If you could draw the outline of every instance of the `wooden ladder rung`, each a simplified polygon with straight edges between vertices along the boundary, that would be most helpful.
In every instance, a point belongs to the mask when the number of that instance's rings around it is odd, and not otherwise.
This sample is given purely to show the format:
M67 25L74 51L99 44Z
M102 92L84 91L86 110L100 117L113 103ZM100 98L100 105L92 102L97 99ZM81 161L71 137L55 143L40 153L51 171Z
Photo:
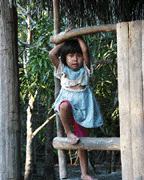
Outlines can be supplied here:
M54 43L57 44L66 40L70 38L71 38L84 35L93 34L99 32L105 32L116 31L116 24L108 24L106 25L100 25L94 26L90 26L74 29L68 32L62 32L56 35L50 37L50 43Z
M80 138L80 142L78 144L74 145L73 145L69 142L68 138L62 137L55 137L53 141L53 147L56 149L63 149L67 150L72 149L76 150L76 149L99 150L120 150L120 138L115 137L113 138L96 138L86 137L82 137Z

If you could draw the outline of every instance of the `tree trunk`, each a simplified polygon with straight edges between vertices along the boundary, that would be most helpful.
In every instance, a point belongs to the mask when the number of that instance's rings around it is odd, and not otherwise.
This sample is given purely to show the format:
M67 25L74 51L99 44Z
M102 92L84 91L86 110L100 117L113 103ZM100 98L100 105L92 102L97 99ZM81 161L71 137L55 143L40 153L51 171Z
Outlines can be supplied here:
M28 96L29 99L27 111L27 134L26 151L26 155L25 172L24 179L27 180L31 179L32 173L32 156L33 146L32 148L33 143L32 134L33 136L32 123L32 115L33 105L35 98L37 94L37 90L35 91L34 100L31 94L30 93L28 94L29 98ZM31 42L31 32L30 28L31 22L30 24L30 19L31 18L27 17L27 24L28 28L27 39L27 43L30 44ZM28 63L29 59L30 54L28 49L27 54L27 61ZM27 13L29 10L29 6L27 6ZM27 71L25 68L25 73L27 76Z
M37 92L36 90L34 97L34 99L30 94L29 101L27 111L27 137L26 152L26 156L25 171L25 175L24 180L29 180L31 179L32 171L32 146L33 138L32 123L32 114L31 112L33 108L34 101L36 97L37 93Z
M17 180L20 179L20 141L20 129L19 106L19 94L18 71L18 55L17 32L17 16L16 9L13 5L13 1L5 0L1 0L0 3L0 63L1 61L0 68L0 96L1 94L0 101L0 180L13 179Z
M49 180L55 180L56 178L54 168L54 153L52 144L53 138L53 134L54 122L53 120L49 122L47 126L46 135L46 142L45 157L45 180L47 179L47 180L51 179ZM48 103L48 109L50 108L51 102L51 98L50 96ZM49 115L49 117L53 115L51 114L55 114L54 113L52 110Z

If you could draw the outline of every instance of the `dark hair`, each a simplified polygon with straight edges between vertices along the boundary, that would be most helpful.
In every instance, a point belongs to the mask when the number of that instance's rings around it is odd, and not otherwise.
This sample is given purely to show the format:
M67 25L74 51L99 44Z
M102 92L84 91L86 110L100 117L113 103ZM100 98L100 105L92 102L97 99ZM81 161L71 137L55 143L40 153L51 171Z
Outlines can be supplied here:
M70 39L66 41L62 47L60 51L61 60L64 65L68 65L66 63L66 58L67 54L72 53L74 53L83 54L81 48L77 39Z

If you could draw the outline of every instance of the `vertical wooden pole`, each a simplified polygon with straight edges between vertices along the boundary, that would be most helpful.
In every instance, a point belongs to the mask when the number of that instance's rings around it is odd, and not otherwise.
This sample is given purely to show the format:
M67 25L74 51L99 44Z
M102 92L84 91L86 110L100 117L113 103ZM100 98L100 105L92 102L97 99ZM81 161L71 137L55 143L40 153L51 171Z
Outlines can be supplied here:
M120 126L120 140L121 152L122 172L122 176L123 180L132 180L133 178L133 163L132 158L131 139L131 128L130 109L130 91L129 72L129 33L128 35L129 24L125 22L123 23L118 23L117 26L117 48L118 68L118 80L119 106Z
M132 143L132 147L133 167L133 178L138 180L139 179L144 179L144 122L143 101L143 90L144 92L142 80L143 82L142 71L142 45L144 42L142 44L142 21L135 21L129 23L129 62L130 82L130 90L131 110L130 114L131 120Z
M16 8L12 5L13 1L5 0L1 0L0 3L0 180L5 180L7 179L16 180L20 179L20 129L19 106L19 92L18 71L18 61L17 26L17 15Z
M144 179L144 21L135 21L127 23L119 23L117 26L118 62L118 78L119 100L120 124L120 130L121 152L122 170L122 174L123 180L131 179L138 180Z
M53 4L54 18L54 35L57 35L59 33L60 29L60 21L59 8L59 0L53 0Z
M66 157L65 150L58 150L59 167L59 171L60 179L68 178L67 177L67 170ZM59 0L53 0L54 17L54 33L55 35L59 33L60 29L60 25L59 8ZM57 128L57 135L58 137L62 137L64 136L64 132L62 124L59 116L57 114L56 118ZM55 99L58 95L60 90L60 82L56 77L55 79Z
M143 116L144 114L144 21L142 21L142 73L143 87Z

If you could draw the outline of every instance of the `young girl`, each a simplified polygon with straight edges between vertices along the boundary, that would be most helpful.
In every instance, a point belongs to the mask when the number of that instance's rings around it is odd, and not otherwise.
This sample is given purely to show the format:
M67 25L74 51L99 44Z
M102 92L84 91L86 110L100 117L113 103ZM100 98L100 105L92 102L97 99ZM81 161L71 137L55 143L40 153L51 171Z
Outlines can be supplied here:
M53 107L55 111L59 112L61 120L65 130L65 132L69 140L73 145L79 143L79 137L87 137L89 133L89 128L93 128L101 126L103 124L102 119L98 105L92 92L89 86L89 79L92 72L92 67L88 50L87 45L81 37L77 37L77 39L70 39L65 42L59 44L54 47L50 52L50 57L54 65L54 76L60 79L61 83L61 89L59 95L56 99ZM82 174L80 179L87 180L92 180L94 179L87 174L88 159L86 150L79 150L79 154L81 170ZM71 131L70 126L71 122L74 126L74 133ZM57 57L57 55L60 51L60 58Z

